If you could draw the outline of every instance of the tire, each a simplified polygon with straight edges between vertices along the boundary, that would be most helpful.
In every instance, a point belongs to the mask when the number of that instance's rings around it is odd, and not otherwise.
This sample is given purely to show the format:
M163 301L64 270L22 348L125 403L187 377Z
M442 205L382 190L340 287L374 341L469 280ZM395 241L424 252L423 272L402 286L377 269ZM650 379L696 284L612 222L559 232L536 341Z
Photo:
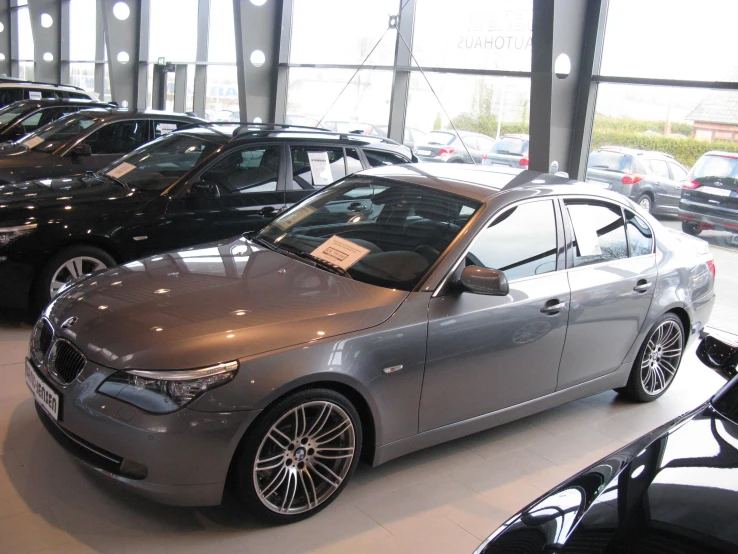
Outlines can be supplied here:
M692 236L697 236L701 233L699 232L697 224L692 222L683 220L681 224L683 232Z
M643 209L649 213L652 213L653 209L653 201L650 195L646 194L641 194L635 202Z
M633 400L639 402L651 402L664 394L671 384L679 368L686 342L685 332L681 321L675 314L667 313L653 325L640 348L632 367L628 382L625 387L615 390Z
M59 251L50 258L39 274L34 286L32 304L36 309L41 310L49 303L52 295L52 287L57 290L62 284L77 278L83 274L101 269L105 269L115 266L116 262L112 256L100 248L90 245L75 245Z
M339 495L355 470L361 454L362 430L360 418L354 406L346 397L330 389L308 389L289 395L267 410L246 434L236 456L233 475L238 497L255 517L269 524L283 524L296 522L312 516L326 507Z

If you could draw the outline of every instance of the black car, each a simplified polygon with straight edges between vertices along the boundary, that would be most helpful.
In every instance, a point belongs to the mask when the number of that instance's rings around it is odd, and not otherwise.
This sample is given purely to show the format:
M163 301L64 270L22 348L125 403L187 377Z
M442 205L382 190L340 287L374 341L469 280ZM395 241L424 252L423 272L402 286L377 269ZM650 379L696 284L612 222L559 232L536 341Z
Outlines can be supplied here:
M78 99L55 99L50 98L37 100L20 100L0 109L0 142L15 141L27 134L35 131L39 128L66 115L85 109L100 107L111 107L111 104L97 101Z
M650 212L677 215L682 186L687 176L687 170L669 154L653 151L647 151L615 146L605 146L591 152L588 160L586 181L591 184L617 192L631 198L645 210Z
M158 137L187 125L203 123L201 119L183 114L150 110L144 111L133 111L117 108L95 108L68 115L50 123L23 138L23 140L0 147L0 184L35 179L79 174L100 169L136 148Z
M469 163L482 163L483 155L491 149L495 140L485 135L477 133L462 131L458 133L451 131L442 131L438 130L431 132L424 136L420 142L415 144L415 152L420 162Z
M30 297L36 307L43 306L60 287L83 274L159 252L220 240L258 229L283 210L327 184L362 169L413 161L410 150L387 139L308 130L230 125L206 125L172 133L138 149L100 171L79 176L0 185L0 305L22 305Z
M717 229L732 232L731 242L738 245L738 154L725 152L712 151L703 155L692 168L683 187L679 210L683 231L692 235L697 235L704 230Z
M655 554L738 553L738 388L738 343L731 338L707 335L699 345L697 352L699 359L731 381L708 402L660 427L597 463L555 488L511 518L493 533L478 550L476 554L519 553L646 553Z

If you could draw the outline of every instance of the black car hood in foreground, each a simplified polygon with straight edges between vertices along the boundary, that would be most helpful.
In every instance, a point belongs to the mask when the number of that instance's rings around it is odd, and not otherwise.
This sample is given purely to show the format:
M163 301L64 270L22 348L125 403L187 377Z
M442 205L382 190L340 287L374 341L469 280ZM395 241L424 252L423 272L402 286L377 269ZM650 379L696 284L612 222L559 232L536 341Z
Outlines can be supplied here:
M304 344L378 325L390 317L409 293L369 285L340 276L260 247L243 238L230 243L216 243L135 261L83 280L57 297L45 311L57 334L70 340L92 361L114 369L182 369L203 367L298 344ZM61 325L70 318L78 318L66 330Z
M478 554L551 552L562 553L738 553L738 426L735 422L738 411L738 382L733 378L710 402L650 433L564 483L509 520L478 550Z

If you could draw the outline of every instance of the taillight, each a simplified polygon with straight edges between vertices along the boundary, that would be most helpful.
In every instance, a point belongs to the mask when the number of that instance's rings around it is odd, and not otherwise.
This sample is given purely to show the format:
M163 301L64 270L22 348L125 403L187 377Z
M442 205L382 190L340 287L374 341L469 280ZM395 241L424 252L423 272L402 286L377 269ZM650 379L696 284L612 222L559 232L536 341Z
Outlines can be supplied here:
M715 265L714 260L711 259L706 262L714 278L716 275L716 269Z
M482 155L482 160L486 160L487 159L487 155L486 153Z
M527 167L529 164L529 159L526 157L524 157L520 159L519 164L522 167Z
M683 188L688 189L695 189L701 186L702 185L698 182L694 180L690 181L684 181L683 184Z
M639 182L643 179L643 177L639 175L634 175L626 174L622 179L622 184L626 185L630 185L635 184Z
M437 156L448 155L453 153L455 148L449 147L446 148L441 148L436 155Z

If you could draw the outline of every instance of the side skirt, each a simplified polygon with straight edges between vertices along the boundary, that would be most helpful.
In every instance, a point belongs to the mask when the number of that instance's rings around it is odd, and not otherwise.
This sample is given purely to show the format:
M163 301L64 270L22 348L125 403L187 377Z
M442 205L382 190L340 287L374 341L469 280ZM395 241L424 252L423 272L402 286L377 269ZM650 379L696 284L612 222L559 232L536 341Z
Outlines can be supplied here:
M626 384L633 362L621 365L615 372L555 393L500 410L420 433L376 448L372 465L377 466L398 457L423 449L479 432L585 397L615 388L622 387Z

